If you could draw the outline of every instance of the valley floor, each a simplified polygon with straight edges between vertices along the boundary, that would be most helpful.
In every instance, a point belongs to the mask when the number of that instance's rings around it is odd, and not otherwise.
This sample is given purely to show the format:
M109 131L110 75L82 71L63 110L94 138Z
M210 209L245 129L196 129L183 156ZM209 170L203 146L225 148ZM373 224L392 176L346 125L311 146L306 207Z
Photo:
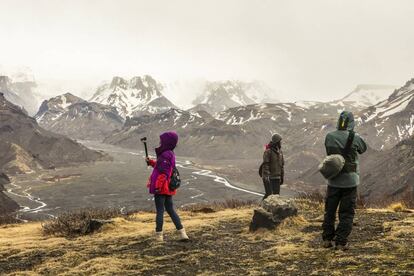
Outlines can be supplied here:
M320 231L322 208L321 204L298 199L299 216L287 220L275 231L260 230L256 233L249 233L248 228L253 209L249 207L238 209L228 209L211 213L181 212L184 223L192 240L186 243L179 242L173 232L169 218L166 224L166 242L160 245L152 240L154 213L138 213L126 218L117 218L113 224L105 225L98 233L74 239L67 239L42 235L40 223L33 223L0 227L0 274L21 275L49 274L80 275L98 274L103 275L289 275L410 275L414 269L414 214L372 209L358 210L354 228L351 238L351 249L346 252L320 248Z

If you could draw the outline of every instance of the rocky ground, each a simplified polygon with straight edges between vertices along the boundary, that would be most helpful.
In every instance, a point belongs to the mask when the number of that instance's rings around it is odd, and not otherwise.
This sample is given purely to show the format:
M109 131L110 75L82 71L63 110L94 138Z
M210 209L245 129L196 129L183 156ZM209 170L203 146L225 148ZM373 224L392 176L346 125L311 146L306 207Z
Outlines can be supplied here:
M238 209L228 209L210 213L187 212L181 211L182 218L191 238L190 242L183 243L177 239L168 220L166 227L166 242L162 244L154 242L152 237L154 213L140 213L124 218L116 218L114 223L103 227L98 233L69 240L64 238L45 236L41 231L41 224L37 223L3 226L0 230L0 274L19 275L57 274L72 275L98 274L105 275L306 275L410 275L414 269L414 250L412 246L414 239L414 214L383 209L379 210L370 209L358 210L354 228L351 238L351 249L346 252L320 248L320 231L322 208L321 204L304 200L298 200L299 216L287 220L275 231L260 230L255 233L249 233L248 228L253 211L252 206Z

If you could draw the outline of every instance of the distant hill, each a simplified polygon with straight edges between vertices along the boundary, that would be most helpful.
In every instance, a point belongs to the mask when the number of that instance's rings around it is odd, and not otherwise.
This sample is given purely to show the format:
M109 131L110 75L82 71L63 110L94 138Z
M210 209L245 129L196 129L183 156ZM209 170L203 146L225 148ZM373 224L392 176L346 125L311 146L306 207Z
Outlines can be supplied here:
M29 117L22 109L6 100L3 94L0 93L0 147L2 154L0 157L0 170L6 173L26 173L39 168L50 168L100 160L107 157L101 153L96 151L90 150L76 142L65 137L42 129L37 123L34 118Z
M69 93L52 98L43 102L38 112L35 117L40 126L48 130L78 139L102 140L112 132L121 128L123 124L124 120L118 113L116 107L108 106L93 102L88 102Z

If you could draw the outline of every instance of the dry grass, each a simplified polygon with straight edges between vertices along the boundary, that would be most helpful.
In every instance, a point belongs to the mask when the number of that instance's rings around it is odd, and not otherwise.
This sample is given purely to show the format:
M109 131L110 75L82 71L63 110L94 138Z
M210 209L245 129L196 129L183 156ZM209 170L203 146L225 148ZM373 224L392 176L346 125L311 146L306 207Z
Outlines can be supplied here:
M409 212L409 210L406 205L402 202L395 202L397 203L393 203L388 206L387 209L389 209L395 212Z
M154 242L153 238L155 213L139 212L126 217L115 218L111 224L105 224L99 231L87 236L79 236L69 240L61 237L45 236L39 223L13 225L0 229L0 274L27 275L45 274L50 275L199 275L274 275L276 271L282 275L369 275L375 273L383 275L408 275L414 268L412 263L414 234L414 215L410 213L393 212L389 210L358 210L354 230L351 236L351 249L346 253L320 248L320 223L317 219L323 212L322 204L304 199L297 199L299 215L285 220L275 231L261 230L251 234L248 229L254 208L248 207L221 210L211 213L180 211L179 213L192 241L188 243L179 243L173 225L167 218L165 225L166 242L162 244Z
M378 209L383 208L391 208L391 206L397 207L400 206L401 211L406 211L410 208L414 208L414 197L412 193L406 192L402 198L393 198L385 197L382 199L374 201L370 201L369 203L363 198L359 196L357 198L356 207L359 209L363 209L374 208ZM311 201L320 203L324 203L325 199L325 194L318 190L315 190L306 192L301 192L295 197L298 199L305 199Z
M72 237L90 234L100 229L103 223L97 220L107 220L113 218L123 216L118 209L82 209L80 210L61 214L56 218L46 222L42 225L43 233L47 235L52 235L66 237Z
M296 198L309 200L314 202L323 203L325 200L325 195L323 194L318 190L312 190L314 191L306 192L300 192L296 197Z
M197 213L211 213L227 209L236 209L250 207L254 206L258 204L258 202L253 200L248 200L228 199L230 200L221 201L217 201L205 203L201 203L188 205L181 208L181 210L186 211Z
M4 225L20 223L21 221L18 220L14 215L10 214L5 214L7 215L0 215L0 225Z

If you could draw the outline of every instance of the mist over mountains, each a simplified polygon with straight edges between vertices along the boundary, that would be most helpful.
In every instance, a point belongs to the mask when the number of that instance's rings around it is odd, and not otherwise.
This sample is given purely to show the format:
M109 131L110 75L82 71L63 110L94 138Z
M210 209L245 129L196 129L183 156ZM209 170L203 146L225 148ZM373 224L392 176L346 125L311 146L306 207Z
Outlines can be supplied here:
M342 98L328 102L309 101L283 102L278 99L278 95L263 82L223 81L212 81L199 82L195 87L202 88L202 94L195 93L192 107L186 110L177 106L173 97L167 98L164 93L171 93L172 86L164 86L162 82L148 75L129 78L116 77L98 86L90 99L84 99L70 93L66 93L44 100L34 116L39 126L49 131L75 139L86 140L93 140L128 148L137 148L140 144L140 138L147 135L151 149L158 145L158 136L162 131L175 130L180 134L180 145L176 150L179 155L200 159L221 160L250 160L251 167L241 169L253 176L264 146L272 133L280 133L284 138L284 148L288 170L287 180L300 185L309 181L310 187L317 187L323 180L316 178L308 177L325 155L323 144L325 135L336 127L336 121L339 113L344 110L354 111L358 125L357 130L364 137L373 150L370 156L380 150L391 150L412 136L414 127L413 104L414 91L413 79L396 90L394 86L384 85L360 85ZM27 104L18 96L22 93L8 77L3 76L1 89L9 101L26 108ZM19 151L26 161L28 168L36 167L37 162L14 145L14 151ZM405 184L397 189L405 191ZM368 159L367 164L372 164L374 159ZM389 193L396 193L393 188Z

